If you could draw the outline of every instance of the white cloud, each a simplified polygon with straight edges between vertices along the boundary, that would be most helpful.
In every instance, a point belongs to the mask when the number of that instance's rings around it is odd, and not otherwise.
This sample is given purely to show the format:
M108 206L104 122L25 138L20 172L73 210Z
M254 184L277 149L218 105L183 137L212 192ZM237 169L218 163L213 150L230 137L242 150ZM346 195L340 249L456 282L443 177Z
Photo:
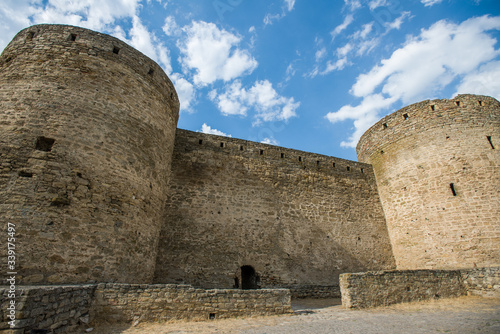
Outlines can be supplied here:
M278 21L285 17L287 15L287 11L289 12L293 10L295 4L295 0L284 0L284 2L281 13L273 14L269 13L265 16L263 21L265 25L269 25L274 23L274 21Z
M375 67L368 73L360 75L352 88L352 93L356 96L365 96L372 93L376 88L383 84L382 92L401 98L406 102L431 94L436 89L441 89L453 80L454 76L467 74L481 64L494 58L499 55L499 51L495 49L496 40L485 32L494 29L500 30L500 17L492 17L484 16L465 21L459 25L440 21L434 24L427 30L422 30L420 36L412 38L401 48L395 51L389 59L382 60L382 64Z
M327 52L325 47L320 48L322 49L317 50L315 56L316 62L317 62L324 58L325 57Z
M284 0L286 6L288 11L292 11L294 7L295 3L295 0Z
M358 0L344 0L346 8L347 7L350 7L348 8L352 11L354 11L362 7L361 2Z
M411 12L407 11L403 12L402 13L402 14L392 22L387 22L385 25L385 27L389 30L387 31L394 29L399 30L402 24L406 18L410 16Z
M329 61L327 62L325 70L320 73L321 75L325 75L335 70L341 70L346 67L345 66L350 64L347 58L345 57L341 57L343 58L340 58L335 61Z
M33 24L46 23L53 23L74 25L100 31L114 31L113 25L117 19L130 18L134 16L138 10L140 0L123 0L119 1L111 0L82 0L78 1L66 0L49 0L45 2L38 0L2 0L0 4L0 25L2 32L0 39L0 50L2 50L18 31Z
M241 38L223 29L218 29L215 24L199 21L183 28L183 31L187 34L187 38L179 43L178 46L182 54L181 61L186 72L192 69L197 73L194 76L194 84L204 86L219 80L228 81L253 71L257 66L257 61L252 57L248 51L237 48Z
M500 73L500 61L494 59L500 56L500 50L494 48L497 40L487 33L491 30L500 30L500 16L496 17L483 16L470 19L459 24L450 23L443 20L435 23L428 29L422 30L419 36L409 38L405 44L394 52L390 58L382 60L380 64L372 68L368 73L359 75L351 90L352 95L362 98L362 102L356 106L347 105L334 112L329 113L326 118L333 123L349 119L354 120L355 131L347 142L343 142L341 146L354 147L363 132L378 119L379 112L386 111L397 101L401 101L405 104L428 98L433 98L453 81L462 80L457 88L459 92L471 92L496 96L500 96L500 85L497 78Z
M279 143L274 137L267 137L265 138L260 142L264 144L272 145L276 146L280 144Z
M213 129L205 123L202 126L201 130L198 132L201 132L207 134L211 134L215 135L228 137L232 137L232 136L225 133L216 129Z
M332 35L332 39L333 39L339 34L343 31L352 23L354 19L353 15L349 14L344 19L343 23L337 26L330 34Z
M438 4L442 2L442 0L421 0L421 3L425 5L426 7L428 6L432 6L436 4Z
M369 33L372 31L374 22L371 22L363 25L361 30L358 31L353 34L352 38L357 39L366 39Z
M129 32L129 38L126 37L122 29L115 29L114 35L137 49L161 65L161 66L168 75L172 72L172 68L170 60L169 51L159 40L154 33L149 32L147 28L142 24L140 18L134 15L132 18L132 27Z
M195 101L195 92L193 84L192 84L184 78L178 73L174 73L169 76L173 83L179 98L181 111L193 112L193 105Z
M482 66L476 71L471 72L465 76L458 87L456 93L453 95L460 94L464 94L468 93L485 95L493 97L500 101L500 61L493 61Z
M140 0L123 0L119 1L109 0L82 0L78 1L66 0L50 0L43 6L37 6L37 10L33 17L33 23L60 23L76 25L96 30L102 30L119 18L130 17L134 16L137 12ZM32 1L31 4L39 4L39 1Z
M218 96L216 90L212 90L209 94L209 98L214 102L216 102L219 109L224 115L237 115L246 116L247 114L248 107L245 105L248 98L247 95L247 91L243 89L240 81L234 81L233 83L226 87L226 91Z
M347 105L343 107L336 112L330 112L325 116L330 122L334 123L349 120L354 120L355 131L351 136L348 141L343 141L341 144L342 147L355 147L362 134L374 123L378 120L378 112L383 109L388 107L398 99L392 98L386 98L380 94L375 94L367 96L363 99L360 105L356 106Z
M290 81L293 76L295 76L296 72L296 70L293 65L293 63L290 63L287 68L286 72L286 76L284 82L286 82Z
M268 80L258 81L249 89L242 88L241 82L236 81L226 87L225 92L218 95L216 91L212 91L209 96L217 105L220 111L226 115L237 115L246 116L248 110L252 108L256 111L255 116L255 125L263 122L279 120L285 121L296 116L296 109L300 106L300 102L295 102L293 98L287 98L279 95Z
M370 10L373 10L379 7L386 6L388 5L388 1L386 0L373 0L368 3L368 5Z
M137 15L140 5L140 0L82 0L78 1L68 0L49 0L45 2L37 0L24 0L19 1L5 0L0 5L0 25L3 33L0 39L0 49L3 49L18 31L30 25L44 23L69 24L112 34L128 43L160 64L167 73L172 71L168 49L160 42L158 38L143 25ZM126 38L126 33L121 27L116 25L116 21L120 19L131 19L132 27L128 33L130 38Z
M181 30L177 24L174 17L172 16L167 16L165 19L164 25L163 25L162 29L167 36L176 36L180 35L181 31Z

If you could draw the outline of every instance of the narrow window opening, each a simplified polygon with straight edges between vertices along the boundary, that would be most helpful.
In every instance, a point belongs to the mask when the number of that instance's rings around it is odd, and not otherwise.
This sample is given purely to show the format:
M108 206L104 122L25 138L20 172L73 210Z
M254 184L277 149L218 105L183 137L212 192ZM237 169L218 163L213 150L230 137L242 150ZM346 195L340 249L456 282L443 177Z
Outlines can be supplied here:
M383 129L387 129L388 127L387 123L383 123L382 126L383 124Z
M320 161L316 161L318 167L320 165Z
M238 289L240 287L239 283L239 279L240 278L236 277L234 279L234 286L232 286L236 289Z
M48 152L52 150L52 147L56 139L48 138L41 136L42 137L38 137L36 143L35 148L36 150Z
M115 54L119 54L120 48L116 47L113 47L113 53Z
M486 136L489 143L492 149L496 149L495 148L492 142L492 137L490 136Z
M240 151L243 151L244 149L244 148L241 144L240 146Z
M299 156L298 159L299 162L302 162L302 157Z
M221 149L222 148L224 148L224 144L222 141L220 144Z
M335 162L332 163L332 164L333 169L334 168L336 167Z
M24 171L22 170L23 171L19 171L18 175L21 177L26 177L31 178L33 177L33 173Z
M26 39L27 41L31 41L33 38L35 34L33 31L31 31L27 33Z
M453 196L457 196L457 193L455 188L454 183L450 183L450 188L452 192Z
M260 155L263 155L264 154L264 150L260 150Z
M199 145L202 145L203 144L203 140L201 138L199 141Z
M479 100L478 102L479 106L484 106L483 101Z
M154 73L154 69L152 68L150 68L148 72L148 75L153 75Z
M347 171L350 171L350 167L348 166L346 167Z
M431 105L430 107L431 111L435 111L435 105Z
M285 158L285 154L283 153L281 153L281 157L282 159Z
M68 38L69 41L76 41L77 35L75 34L70 34Z
M461 104L461 102L459 101L455 101L456 106L460 106Z
M361 173L364 173L364 169L362 168L360 169Z
M403 113L403 117L406 121L409 117L407 113L406 112L404 115Z
M209 313L209 320L214 320L216 318L216 314L214 313Z

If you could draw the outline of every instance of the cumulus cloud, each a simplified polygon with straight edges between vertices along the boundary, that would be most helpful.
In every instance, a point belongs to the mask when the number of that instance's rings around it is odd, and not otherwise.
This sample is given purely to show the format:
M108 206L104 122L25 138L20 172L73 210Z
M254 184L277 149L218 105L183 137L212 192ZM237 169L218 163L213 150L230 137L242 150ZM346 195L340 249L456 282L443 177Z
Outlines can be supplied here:
M178 73L174 73L169 76L173 83L177 92L179 98L180 104L180 111L193 112L193 105L195 101L195 90L193 84L192 84L184 78Z
M459 85L455 94L462 94L469 93L486 95L491 96L500 101L500 61L493 61L482 66L477 70L470 73L465 76Z
M119 1L111 0L83 0L79 1L65 0L49 0L45 2L37 0L3 0L0 4L0 25L2 29L2 36L0 36L0 50L3 49L19 30L34 24L45 23L55 23L75 25L99 31L112 31L114 22L118 19L134 17L138 9L140 0L123 0Z
M167 74L172 73L172 68L170 60L169 51L154 33L148 31L148 30L142 23L138 16L134 15L132 18L132 27L128 33L129 39L121 28L115 29L113 35L129 44L160 64Z
M483 16L470 19L458 24L450 23L444 20L436 22L428 29L422 30L419 36L408 38L407 42L400 48L393 52L390 58L382 60L380 64L374 67L367 73L360 75L352 87L351 92L354 96L362 98L362 102L356 106L347 105L334 112L329 113L326 117L332 123L343 121L349 119L354 121L355 132L347 142L343 142L341 146L355 147L360 135L366 130L369 125L379 118L379 112L386 111L397 101L401 101L405 104L412 103L416 101L434 97L452 82L461 81L457 88L460 93L475 86L474 92L496 96L500 95L499 83L496 76L500 69L499 61L494 60L500 55L500 50L495 49L496 39L487 33L492 30L500 30L500 17ZM483 81L481 89L477 86L478 81ZM489 89L483 86L488 85Z
M257 61L252 57L248 51L237 48L241 38L223 29L219 29L215 24L201 21L195 22L181 29L188 35L185 39L179 42L178 46L182 54L181 61L186 73L190 70L197 72L194 76L195 85L205 86L212 83L217 80L229 81L247 73L251 73L258 65Z
M82 0L78 1L68 0L49 0L45 2L37 0L26 0L22 1L6 0L0 4L0 20L3 34L0 38L0 49L3 49L18 31L30 25L44 23L68 24L108 33L127 42L160 64L166 72L172 71L168 49L160 42L158 38L143 25L137 15L140 8L140 0ZM132 27L128 33L115 23L121 19L127 19L131 21Z
M438 4L442 2L442 0L421 0L421 3L425 5L423 6L429 7L427 6L432 6L436 4Z
M232 137L232 136L221 131L216 129L213 129L205 123L202 126L201 130L198 132L201 132L207 134L211 134L215 135L228 137Z
M180 27L177 24L174 17L172 16L167 16L165 19L162 29L167 36L176 36L180 35L181 31Z
M237 115L246 116L249 109L255 109L255 120L254 125L263 122L280 120L285 121L296 116L296 109L300 106L300 102L295 102L294 98L287 98L279 95L268 80L262 81L257 81L251 88L247 89L243 87L240 81L236 81L226 87L225 91L220 95L214 90L209 94L209 98L216 103L220 111L226 115Z
M267 137L265 138L260 142L264 144L272 145L276 146L280 144L279 143L274 137Z

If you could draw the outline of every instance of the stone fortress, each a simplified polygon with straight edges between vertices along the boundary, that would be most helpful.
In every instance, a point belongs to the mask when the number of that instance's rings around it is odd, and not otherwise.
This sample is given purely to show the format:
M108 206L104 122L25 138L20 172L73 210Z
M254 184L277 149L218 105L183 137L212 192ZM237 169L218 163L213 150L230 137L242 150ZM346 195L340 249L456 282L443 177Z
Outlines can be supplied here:
M19 32L0 56L0 214L5 232L8 221L16 225L16 288L25 287L19 331L42 327L61 332L73 327L79 316L98 307L109 312L119 310L117 318L128 320L154 313L154 320L173 318L136 302L152 299L182 319L198 312L197 318L289 312L289 297L340 297L356 295L348 289L359 285L365 299L367 291L352 273L379 271L387 284L396 285L383 274L397 275L405 287L399 295L410 294L409 282L416 277L443 287L443 281L453 282L452 294L461 294L466 281L480 290L498 290L500 255L499 154L500 102L488 96L460 95L450 100L425 101L408 106L382 119L363 135L357 147L358 162L252 142L177 129L179 102L173 84L156 63L116 38L78 27L58 25L36 25ZM57 301L58 295L79 305L76 310L66 304L63 318L49 301ZM7 248L2 246L0 271L7 274ZM472 271L479 271L484 282L471 283ZM373 273L358 280L374 284ZM243 305L250 299L255 313ZM44 312L35 307L46 299ZM7 315L4 311L2 329L6 329ZM173 310L172 302L184 307Z

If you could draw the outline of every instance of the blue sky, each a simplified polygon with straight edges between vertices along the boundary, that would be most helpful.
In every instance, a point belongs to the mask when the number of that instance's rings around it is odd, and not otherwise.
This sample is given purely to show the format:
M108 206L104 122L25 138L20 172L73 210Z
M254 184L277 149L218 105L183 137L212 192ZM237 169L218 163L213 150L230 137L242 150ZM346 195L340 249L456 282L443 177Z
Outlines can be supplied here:
M0 4L0 49L4 48L18 31L33 24L44 23L70 24L85 27L115 36L130 44L159 63L173 81L181 101L179 128L223 135L349 159L356 160L355 146L360 135L382 117L406 105L426 99L454 97L457 93L474 93L500 97L500 2L496 0L280 0L271 1L257 0L148 0L3 0Z

